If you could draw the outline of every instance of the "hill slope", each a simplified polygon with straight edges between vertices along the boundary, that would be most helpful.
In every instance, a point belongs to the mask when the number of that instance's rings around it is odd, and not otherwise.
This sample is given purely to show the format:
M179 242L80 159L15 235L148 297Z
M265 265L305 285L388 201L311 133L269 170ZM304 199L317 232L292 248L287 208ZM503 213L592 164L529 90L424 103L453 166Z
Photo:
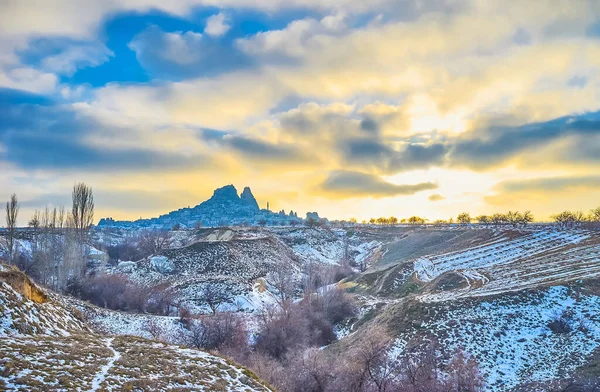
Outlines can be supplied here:
M100 390L209 390L232 391L266 391L270 390L248 370L224 359L204 352L156 342L133 336L101 336L92 332L67 300L56 294L47 292L33 284L24 274L0 264L0 353L0 390L56 391L79 390L93 391Z
M377 265L346 284L355 292L363 295L363 318L354 322L354 332L341 341L350 344L361 336L360 330L373 324L384 325L396 339L396 351L401 352L412 339L425 336L435 337L447 353L461 347L476 357L487 380L489 391L548 390L547 383L558 380L570 380L585 373L587 377L600 378L596 359L600 350L600 233L588 231L522 230L465 230L445 234L430 230L412 231L397 241L385 245L389 255L394 248L397 256ZM411 246L409 241L418 243L421 248L435 250L429 255Z

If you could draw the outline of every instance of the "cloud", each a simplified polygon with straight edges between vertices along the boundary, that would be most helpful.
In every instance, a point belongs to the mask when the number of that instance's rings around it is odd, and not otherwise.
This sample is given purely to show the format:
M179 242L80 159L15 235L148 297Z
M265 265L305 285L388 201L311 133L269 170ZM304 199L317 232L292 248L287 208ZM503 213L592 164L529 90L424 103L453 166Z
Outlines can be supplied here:
M451 149L450 158L452 163L478 169L488 169L501 164L520 155L526 155L540 152L540 148L569 137L581 137L586 138L600 135L600 112L593 112L580 115L568 116L541 123L532 123L514 127L504 126L493 126L477 129L460 136L451 141ZM591 149L574 152L582 159L596 159L597 149ZM541 156L537 155L536 160L549 161L556 160L557 156Z
M192 200L196 200L196 195L181 190L173 191L164 190L158 191L150 191L131 189L125 189L95 188L93 191L97 209L110 209L124 211L146 211L155 209L160 210L188 204ZM21 207L43 209L48 205L57 206L69 206L71 203L71 192L63 193L45 193L26 198L20 200Z
M78 69L86 67L95 67L109 60L115 54L102 44L92 44L84 45L78 44L66 48L56 55L52 55L44 58L41 63L42 68L50 72L71 76Z
M278 118L284 132L305 136L310 135L316 136L317 135L326 137L352 134L358 127L359 123L350 117L354 110L354 106L339 102L326 105L321 105L314 102L301 103L297 108L294 108L286 112L279 114Z
M237 72L211 77L202 77L177 83L159 82L142 85L138 84L126 85L112 84L96 90L94 99L90 104L90 114L109 119L120 119L150 125L188 125L200 128L219 129L238 129L248 125L252 119L260 118L268 113L269 109L286 93L276 80L260 71L248 72ZM262 82L257 84L257 79Z
M237 40L237 46L246 54L259 57L266 61L280 61L301 58L308 54L311 46L320 44L320 40L326 39L327 36L341 35L345 31L344 14L338 14L325 17L320 20L309 18L291 21L284 29L260 32L249 38L242 38Z
M284 161L298 159L303 157L303 154L293 146L289 145L281 145L267 142L243 136L226 136L223 140L225 145L242 154L250 158L260 159L264 159L272 161Z
M440 201L445 199L445 197L441 195L436 193L429 196L428 199L429 200L433 202Z
M593 188L600 189L600 176L592 175L588 176L576 176L554 177L532 178L506 181L498 184L497 188L499 192L508 193L516 193L523 192L527 193L534 192L562 192L579 188L584 188L588 189Z
M209 33L203 34L191 31L164 32L157 26L150 26L135 36L129 44L129 48L134 51L139 62L155 76L177 80L199 76L206 76L215 75L250 66L251 62L246 56L226 42L213 39Z
M493 193L484 197L485 202L499 208L515 210L533 210L537 218L543 220L560 211L575 209L585 211L597 207L600 194L600 176L593 174L575 174L571 175L540 177L524 177L500 182L492 189Z
M0 71L0 86L5 88L22 90L34 93L50 93L54 91L58 83L58 77L51 73L40 71L36 69L28 67L17 67L4 72Z
M149 170L166 171L184 167L193 167L201 164L205 157L195 154L147 148L139 145L135 147L117 146L104 146L93 143L89 138L93 135L108 132L112 134L127 134L125 129L107 129L106 125L82 114L68 106L51 103L42 106L28 102L24 103L11 103L0 108L0 114L3 120L0 126L0 141L6 148L0 154L0 159L8 161L28 170L83 170L92 171L107 170L128 172Z
M326 180L320 184L319 188L326 193L334 195L341 198L362 197L372 197L377 198L404 195L411 195L421 191L436 189L439 185L429 182L407 185L398 185L387 182L377 176L365 173L344 171L336 171L330 173Z
M373 138L351 138L340 143L339 146L343 159L347 164L373 168L386 173L395 173L408 170L425 168L441 165L444 161L447 150L447 147L441 143L419 144L405 144L397 148L383 140L377 140Z
M218 37L223 35L229 31L231 27L227 23L227 19L228 19L224 13L218 13L220 14L213 15L208 18L204 32L209 35Z
M292 165L294 164L311 165L317 164L318 158L303 150L296 145L283 143L275 143L248 136L219 131L209 130L202 130L199 135L203 140L223 148L227 151L232 152L248 161L248 165L264 163L271 164L281 164ZM227 152L220 152L222 154Z

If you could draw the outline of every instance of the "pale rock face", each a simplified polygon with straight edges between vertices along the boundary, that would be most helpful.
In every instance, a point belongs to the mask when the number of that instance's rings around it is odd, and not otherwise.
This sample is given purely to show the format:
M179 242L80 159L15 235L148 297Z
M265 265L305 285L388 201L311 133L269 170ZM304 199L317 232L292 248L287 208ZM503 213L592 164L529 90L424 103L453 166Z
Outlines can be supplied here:
M136 267L136 263L132 261L121 261L117 266L118 269L124 272L132 272L135 268Z
M159 272L164 274L168 274L174 271L174 266L172 262L170 262L168 258L164 256L155 256L151 258L151 263L154 268Z

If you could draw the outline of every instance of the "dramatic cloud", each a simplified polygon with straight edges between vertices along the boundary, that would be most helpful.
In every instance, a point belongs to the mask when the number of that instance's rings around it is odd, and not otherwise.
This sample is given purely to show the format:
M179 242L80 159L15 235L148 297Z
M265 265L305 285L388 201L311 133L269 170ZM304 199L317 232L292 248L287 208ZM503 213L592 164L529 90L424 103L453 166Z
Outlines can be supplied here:
M184 192L194 186L193 195L210 195L210 188L248 178L270 196L271 205L311 209L323 203L322 215L347 218L349 213L365 218L401 208L435 220L468 209L472 214L489 212L489 205L533 210L537 216L554 212L559 203L589 206L599 198L595 177L600 165L600 51L598 28L600 2L592 0L563 3L543 1L523 2L482 1L352 0L183 0L179 1L137 0L90 2L55 0L50 6L44 2L0 2L0 170L12 173L0 179L2 188L24 188L28 198L57 194L79 177L94 178L100 189L112 189L111 177L118 176L129 192L153 192L157 176L166 188ZM150 197L139 197L149 210L164 208L149 201ZM382 197L377 203L369 202L370 197ZM184 202L174 198L164 204ZM436 193L418 191L436 188Z
M92 135L107 132L114 134L125 134L128 130L120 129L107 129L105 125L93 119L82 115L68 106L60 105L50 102L40 105L40 99L34 96L17 98L7 98L19 94L6 90L2 95L11 102L0 107L0 116L4 119L0 125L0 144L5 147L0 153L0 160L6 160L24 169L69 170L87 170L91 171L106 170L131 171L148 170L167 170L201 164L203 158L198 155L192 155L170 151L149 149L142 146L136 147L109 147L97 145L88 140ZM17 103L19 99L31 102Z
M434 166L438 166L443 163L447 148L444 144L437 143L425 144L406 144L396 148L387 143L369 138L355 138L342 142L340 147L344 160L349 164L366 166L377 169L385 173L395 173L415 169L420 169Z
M407 185L398 185L387 182L376 176L365 173L342 171L337 171L329 174L328 178L319 186L321 190L339 197L363 197L367 196L376 198L403 195L411 195L422 191L435 189L439 186L430 182Z
M595 112L582 115L564 117L546 122L528 124L516 127L493 127L475 130L452 141L451 159L453 163L475 168L486 168L498 165L521 154L540 154L540 148L568 137L576 137L587 138L600 135L600 112ZM578 155L580 159L597 160L599 150L597 144L595 148L573 150L573 154ZM538 156L534 159L551 161L556 160L558 156ZM569 153L561 152L568 155L566 161L570 160Z

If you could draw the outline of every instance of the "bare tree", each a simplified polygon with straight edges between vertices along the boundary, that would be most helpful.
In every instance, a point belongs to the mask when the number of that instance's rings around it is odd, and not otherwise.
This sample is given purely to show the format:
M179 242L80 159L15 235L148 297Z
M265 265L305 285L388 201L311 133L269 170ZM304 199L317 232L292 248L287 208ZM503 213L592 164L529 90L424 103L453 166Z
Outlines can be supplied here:
M507 221L506 215L501 213L494 213L491 217L491 223L493 223L495 225L501 225L506 223Z
M224 289L215 283L206 284L199 297L200 301L206 304L210 308L213 315L216 314L220 306L227 302L231 301L231 297L227 294L227 290Z
M461 224L469 224L471 221L471 217L469 213L465 212L463 212L457 216L457 222Z
M95 206L92 188L83 183L75 183L72 194L72 216L74 227L83 241L84 236L93 223L94 213L94 208Z
M161 230L156 229L152 230L145 230L140 233L139 246L141 250L149 255L157 255L170 244L171 238L171 233L166 230Z
M600 221L600 207L599 207L592 209L590 212L592 219L597 222Z
M277 301L283 312L287 314L288 309L296 287L296 282L294 276L294 271L288 267L280 263L279 262L267 275L267 282L276 289Z
M357 346L353 348L352 356L355 360L357 383L358 390L362 390L366 389L368 383L375 384L375 390L380 391L385 391L393 378L394 369L393 362L388 359L388 351L392 342L392 338L389 335L382 327L377 326L366 331Z
M561 226L566 228L570 228L575 226L579 226L582 223L586 221L586 215L581 211L564 211L557 214L551 216L552 219Z
M70 249L65 259L66 279L79 279L85 272L87 260L87 253L88 249L86 245L90 227L93 223L94 213L94 200L92 188L83 183L76 183L73 188L72 195L72 210L69 219L69 224L74 230L74 237L71 242L75 249Z
M521 224L526 225L533 222L534 221L534 217L530 210L526 210L521 216Z
M475 219L479 224L488 226L487 225L491 222L491 217L490 217L486 215L480 215L475 218Z
M417 216L413 216L408 219L408 223L412 225L423 224L425 224L426 219Z
M18 198L17 198L16 194L12 194L9 201L6 204L6 221L9 261L13 261L14 252L15 234L16 231L19 208Z

